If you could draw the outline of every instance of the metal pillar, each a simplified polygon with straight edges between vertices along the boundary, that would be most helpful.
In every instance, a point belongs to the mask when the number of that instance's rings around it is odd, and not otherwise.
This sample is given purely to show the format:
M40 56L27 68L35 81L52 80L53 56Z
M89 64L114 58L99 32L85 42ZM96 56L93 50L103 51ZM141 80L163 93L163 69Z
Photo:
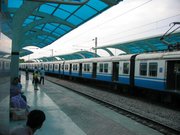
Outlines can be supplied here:
M11 66L10 64L11 74L10 72L11 76L11 81L12 81L14 77L18 77L19 75L19 47L17 43L16 45L16 43L13 39L12 41L12 46L11 61Z

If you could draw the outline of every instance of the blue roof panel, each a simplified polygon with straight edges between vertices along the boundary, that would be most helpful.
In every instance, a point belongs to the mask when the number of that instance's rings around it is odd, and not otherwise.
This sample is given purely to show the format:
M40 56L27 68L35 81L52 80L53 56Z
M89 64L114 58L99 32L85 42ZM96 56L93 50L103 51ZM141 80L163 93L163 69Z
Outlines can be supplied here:
M92 7L98 11L102 10L108 7L109 6L101 1L93 0L91 0L86 4Z
M57 9L54 13L54 15L62 19L65 19L71 14L67 12L59 9Z
M61 28L66 31L71 31L69 30L73 29L65 25L60 25L60 29Z
M81 19L73 15L71 15L71 17L66 20L71 23L72 23L72 24L77 26L77 25L81 24L84 20Z
M46 29L50 29L48 30L54 31L56 28L56 26L50 24L47 24L43 27Z
M8 7L11 8L18 8L23 4L23 0L8 0Z
M52 14L55 9L55 8L56 7L45 4L42 4L44 5L40 6L39 11L42 12L49 14Z
M8 3L6 3L7 10L3 12L8 12L12 17L7 16L12 20L9 21L13 22L12 26L17 28L12 30L13 35L15 32L17 39L16 39L22 47L32 44L38 46L43 47L54 41L59 38L71 31L95 16L101 13L105 10L119 3L120 0L54 0L56 1L48 0L41 0L37 1L31 0L8 0Z
M51 30L46 28L45 26L43 29L43 31L45 31L51 33Z
M71 13L72 13L80 7L79 5L69 5L61 4L60 7L60 9L62 9Z
M45 25L43 24L35 26L35 28L39 29L43 29L41 28Z
M61 35L61 34L54 32L52 34L58 37Z
M59 28L58 28L54 31L57 33L61 34L61 35L65 33L65 31Z
M55 41L56 39L56 38L48 36L48 39L52 40L50 41Z
M54 7L56 7L60 4L52 3L48 3L46 4Z
M97 11L86 5L84 5L84 6L79 9L79 10L75 12L75 15L78 16L78 17L83 19L84 20L85 20L93 16L97 13Z

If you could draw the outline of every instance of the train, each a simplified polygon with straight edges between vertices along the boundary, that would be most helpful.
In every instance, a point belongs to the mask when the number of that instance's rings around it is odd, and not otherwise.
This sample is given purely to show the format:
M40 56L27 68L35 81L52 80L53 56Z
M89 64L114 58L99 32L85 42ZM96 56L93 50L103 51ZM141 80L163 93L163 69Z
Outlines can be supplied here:
M50 74L69 77L74 78L78 78L100 82L111 84L115 86L123 86L133 91L138 89L142 89L145 91L156 91L161 93L165 92L166 93L171 93L175 94L180 95L180 51L174 51L170 52L156 52L137 54L130 54L115 56L101 57L84 59L72 60L67 60L48 62L20 63L20 69L24 71L27 66L32 72L35 67L39 68L43 67L46 74Z
M11 60L7 58L0 58L0 71L1 77L8 76L10 76L10 66Z

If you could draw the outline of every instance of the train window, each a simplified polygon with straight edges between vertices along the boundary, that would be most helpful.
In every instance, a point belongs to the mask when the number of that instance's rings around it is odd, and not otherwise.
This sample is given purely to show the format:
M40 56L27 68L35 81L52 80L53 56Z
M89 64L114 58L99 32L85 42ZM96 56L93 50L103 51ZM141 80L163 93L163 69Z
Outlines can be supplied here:
M86 64L84 64L84 71L86 71Z
M10 63L6 62L5 67L5 69L10 69Z
M58 65L55 65L54 69L55 67L56 71L58 69Z
M87 71L90 71L90 64L87 64Z
M45 67L46 71L48 69L48 65L46 63Z
M108 63L105 63L104 66L104 72L107 73L108 73Z
M78 65L76 63L75 68L77 72L78 69Z
M99 67L99 72L103 72L103 64L100 64Z
M84 64L84 71L90 71L90 64Z
M73 67L73 71L77 71L77 64L74 64Z
M123 63L123 74L129 74L129 65L131 64L127 63Z
M140 63L140 75L145 76L147 75L147 63Z
M149 76L157 76L157 72L158 64L154 62L153 63L149 63Z
M50 66L49 69L53 69L53 65L51 64L52 65L48 65Z
M177 62L174 66L174 71L177 75L178 74L180 73L180 64L178 63Z
M68 70L68 65L65 65L65 70Z
M62 70L64 70L64 63L61 67Z

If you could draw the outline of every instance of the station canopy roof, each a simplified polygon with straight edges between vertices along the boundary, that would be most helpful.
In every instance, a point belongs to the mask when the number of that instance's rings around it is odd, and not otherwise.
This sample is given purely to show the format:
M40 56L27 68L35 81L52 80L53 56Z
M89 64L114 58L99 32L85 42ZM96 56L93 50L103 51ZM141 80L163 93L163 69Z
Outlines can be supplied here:
M24 49L23 48L20 52L20 57L21 57L32 54L34 52Z
M54 61L58 61L67 60L82 59L91 58L96 57L100 57L100 56L94 53L87 51L79 51L77 52L69 54L61 55L60 55L49 57L44 57L36 59L34 60L39 62Z
M145 52L161 51L168 50L168 45L163 43L160 39L161 39L162 35L160 36L156 36L154 37L141 39L128 42L113 44L105 46L95 48L98 49L102 49L106 51L112 56L113 56L113 54L110 50L110 48L117 49L118 49L125 52L127 54L146 53ZM180 43L180 32L179 32L172 34L166 38L165 39L169 44L170 45L174 45L178 43Z
M50 44L84 23L111 7L117 4L123 0L5 0L1 3L2 5L2 9L3 13L8 21L8 25L10 29L7 28L7 24L3 25L2 32L13 40L13 45L18 45L21 51L22 47L31 46L36 46L42 48Z

